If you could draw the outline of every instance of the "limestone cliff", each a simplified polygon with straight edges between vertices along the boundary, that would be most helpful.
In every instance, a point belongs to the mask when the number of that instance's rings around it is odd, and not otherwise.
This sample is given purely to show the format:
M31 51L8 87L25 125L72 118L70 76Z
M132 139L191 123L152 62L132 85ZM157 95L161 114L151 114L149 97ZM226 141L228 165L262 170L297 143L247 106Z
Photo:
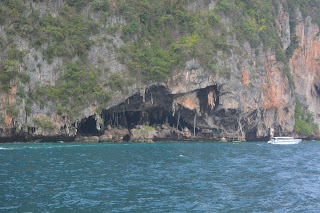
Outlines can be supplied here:
M303 17L297 7L295 33L299 39L299 44L287 64L278 58L278 50L261 43L255 44L249 39L241 40L234 30L238 26L233 24L226 8L218 18L218 7L223 7L222 1L187 1L182 9L201 17L212 16L213 24L209 33L215 32L218 25L219 36L226 34L224 44L216 44L219 48L212 52L208 61L201 53L192 53L193 46L200 37L194 33L183 34L182 30L174 30L172 16L164 16L163 20L176 41L175 52L183 49L186 60L181 60L180 65L170 66L171 60L164 59L167 63L152 68L157 75L168 66L171 72L166 78L142 80L145 76L128 71L133 68L141 70L149 64L137 63L133 60L126 64L130 54L128 48L125 57L119 57L123 46L139 41L134 23L128 23L127 14L121 14L121 1L93 1L88 5L82 6L78 9L89 17L76 17L88 21L92 20L93 25L99 32L88 35L88 45L72 44L60 52L53 47L53 56L48 56L52 41L41 37L40 48L36 41L26 35L11 34L15 29L14 7L7 3L9 18L0 25L1 65L3 74L9 70L8 66L13 67L15 75L9 81L9 87L4 88L8 81L1 80L0 103L0 141L27 141L43 138L47 140L74 140L75 136L102 135L107 131L105 138L113 140L110 132L121 132L121 140L132 132L132 139L143 140L138 133L145 128L140 125L152 126L152 134L147 134L146 140L149 141L151 136L163 138L173 136L191 138L190 133L199 135L205 131L246 136L246 140L263 140L269 137L269 131L272 127L277 135L292 135L294 129L296 96L301 101L305 111L313 113L315 123L320 124L320 82L320 75L320 45L319 26L313 22L310 16ZM48 23L53 22L62 11L73 10L71 1L32 1L24 1L23 12L17 13L26 17L36 11L40 17L45 17L49 13ZM274 25L284 52L290 47L293 30L289 24L292 14L288 14L285 2L275 7ZM55 26L54 31L42 22L37 24L45 26L36 32L45 36L52 35L58 36L63 26ZM78 88L79 93L72 91L77 85L71 84L67 77L77 79L78 83L89 82L83 86L91 89ZM10 48L23 53L23 57L10 59ZM86 67L67 63L80 60L87 61ZM262 20L256 28L256 34L264 30L264 25ZM108 5L108 9L98 10L96 5ZM150 39L142 43L149 47ZM215 65L208 69L207 61ZM78 95L86 98L78 102ZM65 19L75 21L64 14ZM140 14L140 22L146 22ZM62 53L71 49L67 56ZM62 31L60 41L65 42L63 37ZM82 52L72 53L80 48ZM29 80L24 81L24 76L28 76ZM294 87L290 80L293 75ZM69 69L73 75L68 76ZM69 82L69 87L64 86ZM288 66L289 72L285 72ZM82 72L86 68L88 72ZM106 97L107 101L101 101Z
M319 124L320 122L320 118L319 114L320 110L319 99L319 92L317 84L319 80L320 62L320 47L319 26L311 22L310 16L305 19L299 14L299 23L296 29L296 34L299 38L300 42L298 47L295 51L290 61L290 69L294 77L295 85L296 85L295 92L297 93L300 100L305 106L314 116L315 122Z

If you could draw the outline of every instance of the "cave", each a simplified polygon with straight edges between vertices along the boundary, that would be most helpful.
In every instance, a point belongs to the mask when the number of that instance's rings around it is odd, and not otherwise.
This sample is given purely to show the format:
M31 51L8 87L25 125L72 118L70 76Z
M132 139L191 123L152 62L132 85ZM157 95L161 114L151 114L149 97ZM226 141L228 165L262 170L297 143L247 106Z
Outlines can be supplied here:
M144 125L155 126L164 124L168 126L176 128L181 131L186 127L191 130L193 127L185 118L187 116L191 116L193 121L194 112L189 110L182 107L174 113L173 112L172 105L173 101L176 96L169 93L168 89L166 87L157 85L159 86L151 86L150 88L146 89L144 94L139 93L132 96L127 99L118 105L102 111L102 116L104 123L105 127L114 127L130 129L134 128L138 125Z
M205 88L198 90L197 95L198 98L200 102L200 109L202 113L209 113L209 114L216 111L218 106L219 106L219 91L217 85L212 85L214 86L209 86Z
M96 118L95 120L94 116L90 116L90 117L82 119L78 126L77 130L78 134L83 135L89 135L93 136L100 135L100 131L96 128Z
M165 124L172 127L178 127L180 131L185 127L192 128L181 116L178 123L178 114L172 115L172 111L165 110L157 107L151 109L139 111L127 111L119 113L112 110L108 110L103 113L104 123L105 126L118 127L123 127L128 129L132 129L137 125L147 125L152 126Z
M128 129L132 129L137 125L153 125L157 123L159 124L164 123L167 119L171 120L169 115L172 110L171 109L173 97L169 93L166 87L160 86L152 86L141 93L135 94L124 101L118 105L102 111L102 117L104 121L104 125L106 126L110 125L112 127L120 126Z
M183 132L186 127L192 135L201 135L205 138L219 137L224 134L235 135L245 134L248 140L252 140L256 138L256 121L260 116L259 109L245 115L241 114L237 109L230 109L226 110L220 104L220 89L218 85L213 85L188 93L172 94L165 86L159 85L153 85L148 88L138 92L124 100L119 104L110 108L102 110L101 115L103 122L100 132L97 128L97 122L94 116L82 119L77 127L79 135L88 135L95 136L103 134L107 129L130 130L145 125L151 126L159 130L169 128L172 134L170 139L180 139ZM123 136L123 141L130 141L131 134ZM187 103L197 103L192 101L199 101L195 109L193 104ZM206 137L206 135L211 135L210 137Z
M136 93L117 105L108 109L103 110L101 115L104 122L104 128L134 129L138 125L160 126L164 124L182 132L187 127L192 134L200 135L204 129L214 133L220 133L224 132L232 134L239 134L240 128L242 131L243 122L237 110L228 110L227 112L221 107L219 98L220 94L219 85L214 85L201 89L196 90L196 97L199 101L200 112L196 112L195 109L189 107L181 102L175 102L180 97L190 97L189 102L193 100L193 92L186 96L186 93L176 94L171 94L169 90L165 87L160 85L150 87L142 92ZM90 128L80 133L94 134L98 132L95 127L95 119L88 119L83 122L80 129ZM125 142L130 140L130 134L124 138ZM178 137L178 135L172 135L172 137ZM193 125L196 120L196 126Z

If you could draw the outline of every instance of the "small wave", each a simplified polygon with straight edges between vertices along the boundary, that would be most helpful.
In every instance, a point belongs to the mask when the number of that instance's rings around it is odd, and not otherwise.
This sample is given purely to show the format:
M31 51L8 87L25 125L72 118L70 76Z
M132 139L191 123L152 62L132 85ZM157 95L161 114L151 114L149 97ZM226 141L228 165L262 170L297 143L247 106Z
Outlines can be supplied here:
M180 154L179 157L183 159L190 159L190 157L182 154Z
M0 150L13 150L15 148L10 148L0 147Z
M0 147L0 150L13 150L30 149L45 149L62 148L68 148L80 146L81 145L40 145L36 146L24 145L25 146L13 147Z
M21 204L17 206L8 206L0 207L0 210L9 210L16 209L21 207Z

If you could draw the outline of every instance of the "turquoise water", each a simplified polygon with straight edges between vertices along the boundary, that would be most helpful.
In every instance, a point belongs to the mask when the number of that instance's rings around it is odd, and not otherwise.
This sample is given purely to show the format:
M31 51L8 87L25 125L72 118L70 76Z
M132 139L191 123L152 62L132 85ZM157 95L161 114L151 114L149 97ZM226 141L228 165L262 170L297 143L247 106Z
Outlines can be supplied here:
M319 212L320 206L320 142L303 142L297 145L271 145L266 143L182 143L139 143L127 144L107 143L85 144L70 143L60 144L0 144L0 212Z

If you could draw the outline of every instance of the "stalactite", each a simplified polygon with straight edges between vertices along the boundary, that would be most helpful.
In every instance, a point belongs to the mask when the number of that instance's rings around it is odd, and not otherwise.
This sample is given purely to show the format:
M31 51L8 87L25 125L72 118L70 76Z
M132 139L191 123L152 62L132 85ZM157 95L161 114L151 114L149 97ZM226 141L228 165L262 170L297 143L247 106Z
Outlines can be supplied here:
M178 131L180 129L178 129L180 122L180 109L178 109L178 114L177 125L176 129L177 128Z
M151 104L154 105L152 93L152 90L151 93Z
M194 136L196 136L195 130L196 128L196 120L197 114L195 110L194 123Z
M242 117L238 118L238 123L239 129L241 134L243 135L243 131L241 122L241 118Z
M175 114L176 108L176 103L174 102L172 102L172 116L176 115Z
M145 98L146 90L147 89L144 88L140 89L140 96L144 97L143 98L143 102L145 102Z
M210 106L210 108L212 111L215 106L215 101L214 92L212 91L211 90L208 94L208 106Z
M119 117L117 113L116 116L116 126L119 126Z

